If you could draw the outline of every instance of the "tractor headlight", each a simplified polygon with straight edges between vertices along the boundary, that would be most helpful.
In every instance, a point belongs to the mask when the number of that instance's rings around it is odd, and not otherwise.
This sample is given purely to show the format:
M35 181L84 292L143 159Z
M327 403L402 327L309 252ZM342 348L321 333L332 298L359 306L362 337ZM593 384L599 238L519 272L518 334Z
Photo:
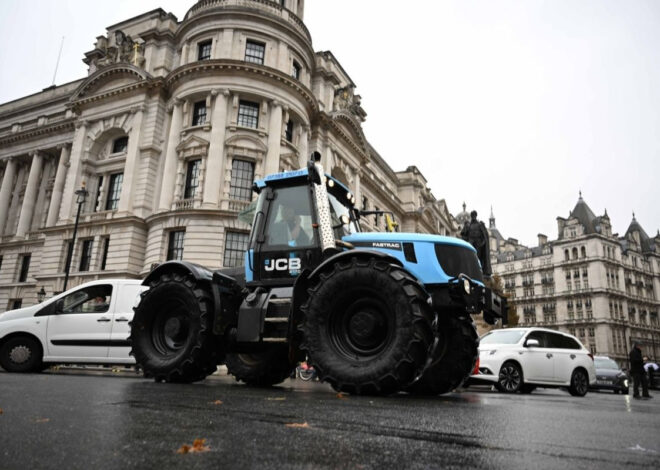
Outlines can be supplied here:
M463 285L465 293L469 295L471 292L471 288L470 281L466 279L463 280Z
M334 187L335 184L334 181L335 180L329 179L327 181L327 186L330 188Z

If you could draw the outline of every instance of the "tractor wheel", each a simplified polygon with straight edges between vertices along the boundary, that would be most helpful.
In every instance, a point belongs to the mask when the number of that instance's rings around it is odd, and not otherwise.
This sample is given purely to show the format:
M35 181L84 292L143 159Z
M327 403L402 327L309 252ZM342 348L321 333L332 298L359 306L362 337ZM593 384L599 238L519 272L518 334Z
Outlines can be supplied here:
M290 376L294 368L288 357L288 348L278 345L269 348L262 352L256 353L235 353L227 354L225 362L228 372L234 376L237 381L242 381L251 386L258 387L267 387L281 383Z
M478 354L478 335L470 318L461 319L445 314L438 318L438 341L431 364L425 371L421 378L408 388L409 393L420 395L436 395L450 392L461 385L466 378L468 378L474 368Z
M372 258L363 259L353 258L337 262L321 275L319 282L309 290L309 298L302 308L304 318L300 328L303 335L303 347L320 380L328 382L335 390L356 394L382 395L394 393L409 384L423 370L433 338L431 323L434 315L427 303L427 295L420 284L401 267Z
M41 372L45 367L42 361L43 354L43 350L39 341L29 336L16 336L6 341L0 349L0 365L8 372Z
M201 380L216 370L218 361L216 343L217 339L212 334L212 301L208 292L191 277L173 273L163 273L151 286L136 309L131 326L131 335L132 351L137 363L144 371L145 377L152 377L158 382L188 383Z

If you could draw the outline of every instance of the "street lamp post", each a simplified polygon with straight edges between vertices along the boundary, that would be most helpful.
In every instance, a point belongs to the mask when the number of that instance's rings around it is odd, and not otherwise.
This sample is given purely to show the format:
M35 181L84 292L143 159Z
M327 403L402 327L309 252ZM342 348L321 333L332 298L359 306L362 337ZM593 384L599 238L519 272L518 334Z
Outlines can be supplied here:
M81 210L83 204L85 203L88 192L85 188L85 183L83 182L80 189L75 192L77 199L76 201L78 205L73 234L72 240L68 248L67 258L66 262L65 273L64 285L62 291L66 291L69 277L70 267L72 260L73 249L74 249Z

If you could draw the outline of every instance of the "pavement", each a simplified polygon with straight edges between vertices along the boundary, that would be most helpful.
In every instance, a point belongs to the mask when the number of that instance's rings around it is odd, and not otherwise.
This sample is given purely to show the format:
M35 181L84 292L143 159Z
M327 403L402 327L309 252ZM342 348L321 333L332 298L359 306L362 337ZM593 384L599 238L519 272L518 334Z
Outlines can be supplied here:
M584 398L573 397L564 391L540 389L529 395L506 395L484 389L470 389L437 397L414 397L403 393L388 397L366 397L339 395L324 383L287 380L277 388L257 389L240 384L221 372L204 381L190 385L154 383L130 371L59 369L40 374L0 374L0 469L24 469L209 468L377 469L388 468L483 468L487 469L544 468L660 468L660 397L644 401L609 393L590 393Z

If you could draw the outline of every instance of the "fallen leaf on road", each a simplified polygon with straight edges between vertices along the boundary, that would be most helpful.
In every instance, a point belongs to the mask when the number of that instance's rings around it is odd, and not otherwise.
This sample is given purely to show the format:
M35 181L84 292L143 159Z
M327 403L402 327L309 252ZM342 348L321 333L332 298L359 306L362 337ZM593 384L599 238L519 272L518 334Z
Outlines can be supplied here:
M346 399L348 398L347 395L341 392L340 392L336 394L336 397L339 399Z
M3 413L3 411L1 407L0 409L0 415L4 414Z
M205 445L205 439L195 439L192 446L185 444L180 447L176 452L180 454L195 453L207 452L210 451L210 447Z
M212 404L217 405L221 405L224 403L220 400L216 400L212 402Z
M36 419L35 422L38 423L45 423L50 421L50 419L48 418L42 418L40 419Z
M288 423L287 422L286 427L293 428L309 428L309 426L307 422L303 422L305 423Z
M284 397L268 397L267 400L270 401L284 401L287 399Z

